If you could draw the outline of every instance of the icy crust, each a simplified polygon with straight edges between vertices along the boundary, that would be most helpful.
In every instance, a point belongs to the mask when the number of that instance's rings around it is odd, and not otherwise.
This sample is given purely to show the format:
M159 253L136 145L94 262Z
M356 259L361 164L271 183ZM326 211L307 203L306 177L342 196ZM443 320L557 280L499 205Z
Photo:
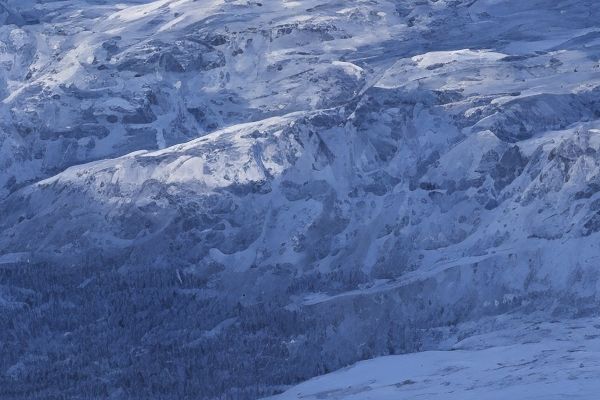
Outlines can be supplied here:
M16 398L62 395L126 398L257 398L361 360L391 354L446 349L466 337L480 334L479 323L492 333L507 312L513 316L504 328L518 327L520 318L538 311L544 320L597 314L600 213L600 133L598 13L592 2L443 1L431 2L203 2L165 0L135 3L87 2L84 10L74 2L8 3L25 20L0 26L1 94L0 180L5 180L0 219L0 304L10 328L0 331L0 342L7 344L0 361L0 394ZM422 359L427 377L431 363L456 364L454 352L413 355L390 360ZM476 365L505 354L467 348L464 355ZM558 355L564 350L557 342L548 342ZM526 345L522 350L537 355L538 347ZM513 361L510 350L500 362Z

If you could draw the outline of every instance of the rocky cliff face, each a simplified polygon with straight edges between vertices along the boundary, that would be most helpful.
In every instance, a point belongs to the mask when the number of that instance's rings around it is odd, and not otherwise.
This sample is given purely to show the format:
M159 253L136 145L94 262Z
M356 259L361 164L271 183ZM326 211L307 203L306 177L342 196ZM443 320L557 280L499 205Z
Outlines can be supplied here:
M438 348L452 338L480 333L468 324L507 313L524 316L538 312L554 318L595 314L598 305L600 204L600 51L599 10L592 1L339 1L90 1L64 2L7 2L0 5L0 287L1 329L0 393L9 398L52 397L177 398L255 398L271 394L299 381L370 357ZM485 323L480 330L494 330L494 323Z

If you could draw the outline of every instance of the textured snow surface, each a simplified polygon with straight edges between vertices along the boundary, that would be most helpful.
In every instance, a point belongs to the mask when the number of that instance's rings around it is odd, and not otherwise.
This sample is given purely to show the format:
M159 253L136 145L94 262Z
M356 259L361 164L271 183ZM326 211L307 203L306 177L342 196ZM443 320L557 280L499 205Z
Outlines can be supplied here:
M441 353L469 337L494 338L500 329L521 332L533 314L540 322L597 316L600 301L600 9L594 0L381 0L377 1L107 0L68 1L2 0L0 8L0 398L94 398L253 399L273 395L303 381L376 356L423 352L380 361L422 360L424 374L434 374L437 361L454 365L457 352ZM502 345L512 349L498 362L511 363L521 347L533 358L546 345L559 357L565 348L553 339L534 346L516 333ZM488 350L464 348L466 358L489 367ZM534 378L522 377L533 391L545 392ZM475 383L464 369L459 390ZM588 397L592 386L582 386L579 394ZM553 332L571 329L556 322Z
M384 400L391 399L496 400L511 399L528 400L543 399L548 400L593 399L600 388L600 327L598 319L582 319L562 322L530 323L517 330L500 330L490 335L476 335L458 343L449 351L428 351L404 355L383 357L363 362L330 374L316 378L288 390L271 400L306 399Z

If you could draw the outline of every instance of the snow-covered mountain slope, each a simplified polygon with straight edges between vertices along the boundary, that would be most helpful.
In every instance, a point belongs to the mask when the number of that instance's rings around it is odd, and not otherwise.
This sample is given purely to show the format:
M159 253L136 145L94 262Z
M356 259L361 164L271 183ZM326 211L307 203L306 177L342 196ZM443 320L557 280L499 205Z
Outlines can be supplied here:
M597 317L561 322L540 322L528 323L523 330L504 329L485 335L477 335L461 341L450 350L442 351L429 351L405 355L383 357L359 363L351 367L317 378L288 390L283 394L272 398L277 400L298 399L342 399L347 400L370 399L384 400L388 399L499 400L510 398L523 400L546 399L550 400L589 399L599 390L600 366L599 326Z
M325 6L318 1L257 3L242 1L188 1L108 1L8 2L6 19L21 11L40 23L20 26L7 24L0 28L1 56L0 81L6 82L0 94L3 101L1 154L7 170L0 182L5 194L28 182L57 173L71 165L102 158L118 156L140 149L157 149L190 140L221 127L287 113L330 107L346 103L365 86L365 73L359 66L340 60L358 48L387 40L402 27L392 5L384 5L378 14L358 2L340 2ZM372 29L376 24L386 28L376 34Z
M460 340L486 331L491 338L506 313L513 315L504 329L519 330L532 312L542 318L566 318L598 313L600 208L600 11L593 1L440 0L436 1L174 1L88 1L7 1L0 10L0 186L0 303L8 329L0 330L0 394L9 398L68 396L130 398L256 398L272 394L298 382L375 356L447 348ZM472 360L487 359L486 352L471 352ZM435 362L434 352L412 357Z

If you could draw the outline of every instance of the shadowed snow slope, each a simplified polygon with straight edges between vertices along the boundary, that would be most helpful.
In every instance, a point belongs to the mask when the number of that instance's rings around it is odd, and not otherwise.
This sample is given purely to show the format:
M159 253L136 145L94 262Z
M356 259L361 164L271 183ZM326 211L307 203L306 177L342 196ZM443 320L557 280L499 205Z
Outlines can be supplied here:
M368 386L385 396L425 394L422 376L435 375L438 363L459 368L461 354L472 363L458 370L457 393L472 385L482 397L495 388L507 396L519 392L516 385L490 386L491 373L481 377L481 384L469 380L476 365L509 364L521 356L534 358L546 346L559 355L566 346L550 339L535 345L516 333L500 345L512 351L464 348L463 352L440 353L466 338L526 331L530 321L592 317L600 304L600 46L599 9L593 0L529 1L506 0L252 1L218 0L102 1L5 1L0 7L0 323L0 398L94 398L253 399L278 393L302 381L369 358L412 352L425 353L371 361L335 376L343 387L361 367L399 365L412 373L406 388L386 374L369 378L346 393L331 380L315 397L370 396ZM532 394L547 395L537 378L522 377ZM536 373L564 378L555 359ZM436 376L430 399L448 392L443 377ZM422 373L403 365L413 361L423 363ZM377 390L368 380L393 387ZM581 393L592 393L592 387L582 382ZM570 327L556 323L554 332Z

